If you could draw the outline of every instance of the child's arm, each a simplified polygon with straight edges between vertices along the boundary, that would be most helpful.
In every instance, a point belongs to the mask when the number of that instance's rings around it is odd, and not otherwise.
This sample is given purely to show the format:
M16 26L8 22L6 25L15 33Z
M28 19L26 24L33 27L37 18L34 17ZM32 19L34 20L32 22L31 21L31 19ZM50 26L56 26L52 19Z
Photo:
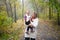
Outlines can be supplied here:
M33 19L31 16L30 21L31 22L33 22L32 18Z
M38 19L34 20L36 21L31 22L31 24L28 24L32 27L37 27L38 25Z
M24 18L25 22L27 20L27 16L25 14Z

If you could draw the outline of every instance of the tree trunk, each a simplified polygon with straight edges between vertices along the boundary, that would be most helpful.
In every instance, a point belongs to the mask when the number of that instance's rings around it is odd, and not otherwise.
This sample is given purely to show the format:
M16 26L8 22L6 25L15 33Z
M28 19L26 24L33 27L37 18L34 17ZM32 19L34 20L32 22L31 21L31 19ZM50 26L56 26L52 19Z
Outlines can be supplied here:
M50 0L49 1L49 20L51 20L51 5Z
M15 20L14 19L15 23L17 18L16 17L16 5L14 1L14 8Z
M24 8L24 0L22 0L22 20L23 22L23 18Z
M51 8L49 6L49 20L51 20Z
M57 16L58 25L60 25L60 11L58 9Z
M13 17L12 7L11 4L9 0L10 10L12 19Z
M8 17L10 17L9 14L8 8L8 4L7 0L5 0L6 9Z
M37 14L39 18L39 16L38 5L37 6L36 0L34 0L35 11Z

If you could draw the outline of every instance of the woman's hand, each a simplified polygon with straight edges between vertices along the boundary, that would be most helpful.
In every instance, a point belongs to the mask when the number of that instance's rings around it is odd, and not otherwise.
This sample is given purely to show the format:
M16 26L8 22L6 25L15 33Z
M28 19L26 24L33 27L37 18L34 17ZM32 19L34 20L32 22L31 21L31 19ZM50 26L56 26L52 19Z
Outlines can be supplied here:
M29 26L32 26L32 24L29 24Z
M29 26L33 27L32 23L31 25L30 23Z

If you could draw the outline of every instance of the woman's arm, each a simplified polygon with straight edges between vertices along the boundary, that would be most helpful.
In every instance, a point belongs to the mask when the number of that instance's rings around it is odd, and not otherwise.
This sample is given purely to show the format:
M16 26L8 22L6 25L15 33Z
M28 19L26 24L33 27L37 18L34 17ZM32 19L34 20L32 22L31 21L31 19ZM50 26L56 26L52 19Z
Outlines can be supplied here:
M38 25L38 19L37 19L32 22L30 22L32 23L28 25L32 27L37 27Z

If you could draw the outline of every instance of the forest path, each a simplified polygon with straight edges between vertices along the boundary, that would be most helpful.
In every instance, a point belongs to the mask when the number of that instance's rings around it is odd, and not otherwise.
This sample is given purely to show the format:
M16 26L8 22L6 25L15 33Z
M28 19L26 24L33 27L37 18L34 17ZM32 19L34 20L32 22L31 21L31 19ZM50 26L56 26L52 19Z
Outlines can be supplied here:
M38 27L38 29L37 40L59 40L57 36L58 36L58 35L54 28L53 28L46 24L46 22L42 20L40 20Z
M37 28L38 30L37 34L38 32L36 40L59 40L58 37L59 36L60 38L60 35L56 32L54 28L50 27L48 24L47 25L45 21L41 20L40 19L39 24ZM18 26L17 31L18 29L17 33L18 33L16 36L18 35L19 36L18 40L24 40L24 32L25 27L24 26L24 22L22 21L21 20L20 24L18 20L18 24L17 28ZM20 27L21 25L22 29L18 27ZM22 22L22 26L21 24ZM21 32L22 30L23 32Z

